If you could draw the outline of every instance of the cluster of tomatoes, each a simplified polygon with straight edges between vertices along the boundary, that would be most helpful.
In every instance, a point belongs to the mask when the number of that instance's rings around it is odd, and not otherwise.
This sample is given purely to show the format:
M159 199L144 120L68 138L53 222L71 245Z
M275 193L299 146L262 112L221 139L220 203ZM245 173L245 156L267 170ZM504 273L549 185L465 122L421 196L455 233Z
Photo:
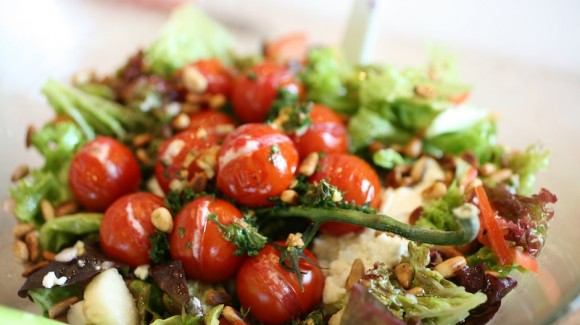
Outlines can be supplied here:
M222 194L240 205L252 208L273 205L272 200L290 187L302 159L312 152L323 152L316 171L307 180L313 183L325 179L344 193L344 201L377 208L380 202L380 181L374 169L363 160L347 153L348 141L344 120L328 107L315 104L309 114L312 122L306 132L287 134L263 123L279 90L303 92L302 87L292 71L287 66L265 61L235 76L217 60L205 60L190 65L202 74L207 82L205 93L222 95L229 99L233 107L235 118L217 110L205 110L191 114L189 127L164 141L159 147L155 168L156 179L164 192L181 189L199 174L212 181ZM168 235L171 257L181 261L189 278L217 284L236 276L238 298L244 308L249 308L253 316L264 323L281 323L303 315L321 303L324 279L320 269L301 260L300 267L303 274L302 289L295 275L279 265L279 251L269 244L255 257L233 255L236 247L222 236L216 223L207 220L213 214L221 224L228 225L244 217L237 206L221 198L201 197L189 202L174 217L173 230ZM165 205L163 199L149 192L137 192L142 181L138 161L129 148L113 138L98 137L80 149L71 162L69 177L71 190L80 204L87 210L104 212L100 235L101 248L109 256L133 267L151 263L149 256L150 244L148 238L156 231L151 221L152 211ZM335 235L357 230L361 227L347 224L326 223L321 230ZM303 251L313 262L317 259L308 251Z

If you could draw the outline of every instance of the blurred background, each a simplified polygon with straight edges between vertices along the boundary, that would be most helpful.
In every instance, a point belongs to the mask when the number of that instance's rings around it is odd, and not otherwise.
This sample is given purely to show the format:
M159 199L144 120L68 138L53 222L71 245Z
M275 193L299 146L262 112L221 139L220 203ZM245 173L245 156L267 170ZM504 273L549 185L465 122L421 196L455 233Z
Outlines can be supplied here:
M580 196L580 175L577 163L580 159L580 71L580 1L564 0L460 1L374 0L379 9L377 18L378 36L373 56L375 60L396 65L419 65L425 62L427 45L440 44L458 54L461 76L475 87L470 102L499 113L500 142L522 149L533 143L539 143L553 152L549 171L541 175L537 184L552 190L559 198L548 244L540 262L545 271L521 282L517 297L509 300L499 316L500 322L505 313L520 313L522 324L539 320L549 323L569 309L567 302L577 295L580 284L580 236L576 236L580 223L576 201ZM6 198L11 173L19 164L39 165L40 161L34 152L26 151L24 145L25 130L29 124L40 125L53 115L38 90L48 78L67 80L75 71L93 69L104 74L115 70L128 56L154 39L159 28L166 19L169 9L177 0L22 0L0 2L0 179L0 199ZM240 52L257 51L263 39L294 31L307 31L312 43L339 45L353 4L353 0L244 0L196 1L213 17L224 24L237 36ZM16 292L22 281L20 277L21 267L12 259L10 230L15 222L5 213L0 211L0 288L0 304L35 310L26 301L17 297ZM580 316L572 315L561 324L580 324Z

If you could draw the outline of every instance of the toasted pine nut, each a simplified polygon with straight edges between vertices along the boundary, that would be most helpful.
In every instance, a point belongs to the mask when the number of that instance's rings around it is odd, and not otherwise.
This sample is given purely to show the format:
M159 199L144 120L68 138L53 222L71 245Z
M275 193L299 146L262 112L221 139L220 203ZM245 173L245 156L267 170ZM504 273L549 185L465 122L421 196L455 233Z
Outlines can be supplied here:
M192 66L186 66L183 70L182 80L186 88L190 91L194 93L203 93L207 89L208 85L208 80L196 67Z
M298 169L298 173L307 177L311 176L315 173L316 169L319 159L319 154L316 152L312 152L306 156L300 165Z
M220 93L209 98L208 104L211 109L215 109L216 110L221 108L225 105L226 101L226 97Z
M430 86L424 85L416 85L414 89L415 94L420 97L424 98L429 99L435 98L436 94L436 92L434 88Z
M414 164L411 169L410 174L411 178L414 182L418 182L422 180L424 176L427 166L427 158L425 157L420 157Z
M289 189L291 189L295 188L298 184L299 183L297 179L295 178L293 178L290 183L289 185Z
M44 250L42 253L42 258L45 260L50 261L54 261L55 259L56 254L53 252L49 252L51 251Z
M201 110L201 106L198 104L193 103L189 102L186 102L181 105L181 112L187 114L191 114L199 112ZM189 97L190 93L186 96Z
M486 270L483 272L487 275L489 275L495 277L499 277L499 273L496 271L490 270Z
M439 272L444 278L448 278L453 277L458 270L466 266L467 264L465 257L461 256L457 256L448 259L436 265L432 270Z
M15 258L22 263L28 261L29 257L29 250L25 242L17 239L13 242L12 251Z
M180 113L172 120L171 125L174 130L176 130L180 131L185 129L188 128L191 122L189 115L184 113Z
M136 150L135 154L137 158L141 163L145 164L149 164L151 161L148 154L147 153L143 148L140 148Z
M53 305L48 311L48 316L52 319L53 319L62 314L69 309L71 305L78 302L79 298L75 296L69 298L59 302Z
M222 314L226 320L230 322L231 324L242 325L246 325L248 324L240 313L232 307L230 306L225 306L223 310Z
M48 200L45 199L41 200L40 205L41 213L45 221L49 221L55 218L55 213L54 208L51 203Z
M32 138L36 132L37 131L35 127L33 125L29 125L26 132L26 147L28 148L31 146L32 142Z
M337 190L335 190L332 194L332 198L331 198L333 202L339 202L343 200L343 196L341 192Z
M438 199L444 197L447 192L447 187L444 183L440 181L436 181L429 187L424 190L423 190L421 194L423 199L427 200L432 199Z
M24 224L19 224L15 226L12 230L12 232L15 238L20 239L24 237L27 233L35 229L35 225L27 223L22 223Z
M280 196L280 200L284 203L292 205L298 204L299 196L297 192L291 189L287 189L282 192Z
M195 193L200 193L206 190L207 183L208 180L206 174L201 172L198 172L194 174L194 175L188 183L188 187L192 189Z
M492 173L489 177L490 180L495 183L499 183L507 180L511 177L513 173L511 169L505 168L496 171Z
M55 207L55 217L57 217L74 213L78 211L78 206L77 202L73 200L69 200L62 203Z
M421 287L414 287L410 289L405 291L406 294L415 295L421 295L425 293L425 290Z
M345 288L347 291L351 289L353 285L363 278L365 272L365 268L364 264L361 259L358 258L353 261L350 272L346 280L345 284Z
M24 239L26 243L27 247L29 251L29 261L34 262L38 259L39 255L39 251L38 232L36 231L31 231L25 235Z
M196 161L197 166L203 170L206 175L208 179L212 179L215 175L215 171L217 163L217 155L220 149L220 146L212 146L202 152Z
M408 143L405 146L403 150L405 155L414 158L418 157L421 154L422 150L422 142L421 138L417 137L412 137Z
M209 290L206 294L206 301L211 305L215 306L221 304L231 304L232 299L231 296L224 291L218 290Z
M170 233L173 229L173 219L170 212L167 208L163 207L159 207L154 210L151 215L151 221L155 228L161 231L166 233Z
M31 274L49 264L49 261L44 260L30 266L21 273L22 277L27 277Z
M300 233L290 233L287 238L286 243L287 246L290 247L303 247L305 244L302 238L304 236Z
M412 265L408 263L400 263L395 267L394 272L398 281L404 289L409 289L414 278L414 269Z
M488 163L490 162L484 164L479 168L479 172L483 177L488 176L490 175L497 170L496 166L492 163Z
M25 177L29 174L29 170L30 171L28 166L23 164L23 165L18 166L13 172L11 175L11 181L14 182L15 182Z
M141 133L143 134L136 135L132 140L133 145L138 148L143 147L150 143L153 138L151 134L147 133Z

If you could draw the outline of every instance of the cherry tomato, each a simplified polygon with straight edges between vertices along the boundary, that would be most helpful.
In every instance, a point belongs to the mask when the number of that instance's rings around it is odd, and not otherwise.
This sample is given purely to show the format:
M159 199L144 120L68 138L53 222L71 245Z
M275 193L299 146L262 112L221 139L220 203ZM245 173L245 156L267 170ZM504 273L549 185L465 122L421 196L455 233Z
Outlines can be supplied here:
M103 211L118 198L126 194L136 191L141 181L141 174L138 161L127 147L115 139L109 137L100 136L84 145L74 156L69 167L69 184L72 192L79 203L87 209L93 211Z
M312 124L303 134L293 134L292 138L296 146L300 156L302 158L312 152L339 153L346 153L348 149L348 145L347 130L338 114L327 107L319 104L314 104L310 113L310 117Z
M285 67L272 62L266 61L254 67L248 72L239 76L234 82L232 94L232 101L234 112L243 122L250 123L263 122L266 118L267 114L271 107L273 101L277 95L278 89L283 88L296 93L300 93L300 85L291 72Z
M208 219L208 215L216 215L220 224L229 225L235 220L243 218L241 212L233 205L226 201L209 197L203 197L194 200L186 205L177 215L174 222L174 228L169 238L172 258L181 261L188 276L194 279L210 283L217 283L222 282L234 276L244 260L246 256L235 256L234 251L238 248L224 238L216 223Z
M320 269L304 260L300 260L299 265L300 270L303 274L302 282L303 290L301 289L297 278L295 274L284 269L279 263L280 252L271 245L266 245L257 256L249 257L242 265L238 273L236 282L238 297L242 306L250 310L251 314L260 321L266 324L281 324L306 314L321 302L324 283L324 277ZM306 248L303 253L317 265L317 260Z
M133 267L150 263L149 250L150 252L149 236L155 233L155 228L151 222L151 215L154 210L163 206L163 199L150 193L142 192L127 195L122 197L113 203L106 211L103 217L100 229L100 243L103 250L107 256L127 264Z
M193 64L206 79L208 83L205 93L212 94L212 95L219 94L229 97L231 93L232 85L232 75L228 69L217 59L207 59L198 61Z
M287 136L267 125L261 124L245 124L235 130L227 136L218 154L217 187L227 196L245 205L254 207L271 205L270 197L279 196L289 185L297 168L298 160L298 154L293 143Z
M223 137L235 129L237 123L229 116L221 112L213 110L205 110L203 111L197 112L190 115L190 122L189 129L205 129L207 133L212 133L217 135Z
M321 158L319 162L319 167L315 173L308 179L311 183L327 179L330 184L336 186L340 191L344 191L344 201L350 203L360 206L366 204L373 208L379 208L381 197L381 189L379 177L373 168L362 159L356 156L348 154L330 154ZM322 225L320 231L334 235L341 235L350 232L362 230L364 227L343 223L329 222Z
M160 186L166 193L170 191L172 186L172 181L184 182L188 182L198 173L210 174L215 173L215 166L206 165L201 161L210 156L217 155L218 143L220 139L217 135L198 128L199 129L189 129L181 132L162 143L159 148L157 161L155 167L156 178Z

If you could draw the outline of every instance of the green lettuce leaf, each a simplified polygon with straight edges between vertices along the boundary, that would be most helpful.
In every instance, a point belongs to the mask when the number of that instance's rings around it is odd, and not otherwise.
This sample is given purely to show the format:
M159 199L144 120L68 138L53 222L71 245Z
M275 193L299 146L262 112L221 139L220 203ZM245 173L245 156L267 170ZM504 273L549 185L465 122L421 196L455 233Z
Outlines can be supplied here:
M37 305L41 308L44 316L48 317L48 310L57 303L69 298L74 297L79 297L81 300L83 296L83 290L81 286L77 284L66 286L57 286L49 289L45 288L32 289L27 292L34 302Z
M519 178L519 185L517 189L518 194L525 195L531 195L534 189L533 187L535 182L537 173L548 168L549 163L550 151L546 150L542 150L538 145L527 147L523 152L516 151L508 157L508 166Z
M204 319L202 315L177 315L164 319L159 319L154 321L151 325L199 325L204 324Z
M406 162L402 155L393 149L391 148L386 148L377 151L373 154L372 159L374 164L381 167L388 169L392 169L397 166L405 164Z
M424 289L424 293L417 295L407 294L396 279L393 271L381 265L369 271L367 275L369 291L376 297L396 316L406 321L419 319L422 324L456 324L469 316L469 311L486 301L486 295L480 292L472 293L467 292L464 287L457 286L452 282L445 279L441 274L426 267L429 262L429 248L424 245L420 246L413 242L409 242L409 257L408 262L413 266L415 273L412 283L412 287L420 287Z
M31 137L31 143L36 149L45 159L45 164L44 169L56 172L69 163L75 153L86 141L85 137L81 130L72 121L62 121L64 122L52 123L46 125Z
M416 226L437 230L447 230L452 231L457 230L456 218L453 213L453 209L457 208L464 204L463 194L454 183L442 198L430 201L426 203L420 216L416 223Z
M42 248L54 252L59 252L62 248L73 245L78 240L83 238L88 235L98 233L103 215L99 213L79 213L53 219L47 222L40 228L39 237L39 241Z
M195 7L191 5L182 5L172 12L168 22L163 28L159 37L145 51L144 62L154 74L164 77L170 76L186 64L200 59L217 58L227 64L232 63L231 52L234 46L234 40L227 30Z
M149 324L153 321L163 318L167 312L162 300L163 291L153 284L139 280L134 280L129 283L128 288L135 299L136 305L140 320L143 325Z

